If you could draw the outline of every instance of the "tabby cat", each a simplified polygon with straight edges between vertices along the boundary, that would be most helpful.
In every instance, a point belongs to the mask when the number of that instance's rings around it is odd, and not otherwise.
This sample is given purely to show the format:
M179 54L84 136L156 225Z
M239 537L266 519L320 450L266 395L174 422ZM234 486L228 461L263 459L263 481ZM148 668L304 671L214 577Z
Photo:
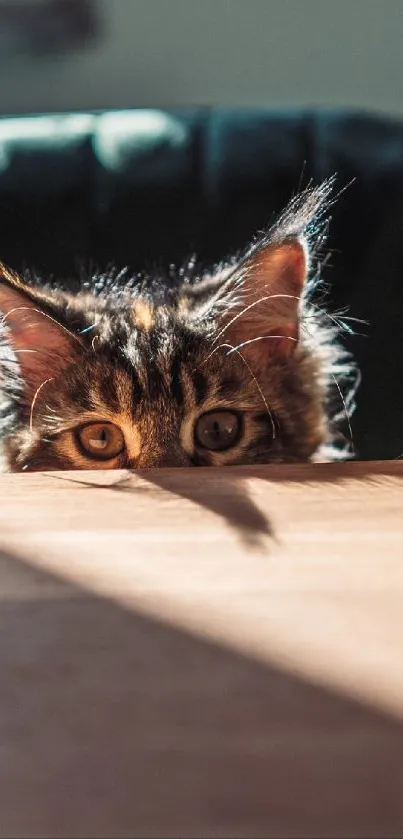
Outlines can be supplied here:
M123 283L116 277L95 277L76 294L32 280L25 282L3 265L0 271L0 436L5 467L13 471L136 468L160 466L214 466L335 458L348 452L335 444L342 397L342 379L348 380L353 368L338 344L338 320L324 315L311 301L320 249L323 245L331 184L327 183L299 195L267 233L256 238L244 254L203 276L181 269L173 283L160 276L134 277Z

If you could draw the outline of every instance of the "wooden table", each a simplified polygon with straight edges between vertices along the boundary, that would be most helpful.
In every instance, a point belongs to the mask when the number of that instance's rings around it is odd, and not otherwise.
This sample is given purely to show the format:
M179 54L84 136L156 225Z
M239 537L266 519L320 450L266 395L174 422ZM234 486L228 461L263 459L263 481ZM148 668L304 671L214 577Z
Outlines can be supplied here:
M151 470L140 475L106 472L2 476L0 486L1 567L0 658L0 837L293 837L380 837L403 837L403 462L354 464L242 469Z

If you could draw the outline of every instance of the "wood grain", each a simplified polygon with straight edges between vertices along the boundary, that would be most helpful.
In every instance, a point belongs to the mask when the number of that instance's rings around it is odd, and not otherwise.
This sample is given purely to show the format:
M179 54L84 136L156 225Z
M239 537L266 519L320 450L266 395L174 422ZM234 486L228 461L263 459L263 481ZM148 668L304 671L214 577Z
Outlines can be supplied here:
M185 470L151 470L138 475L114 472L3 475L0 486L0 837L321 837L402 837L403 824L403 463L384 463Z

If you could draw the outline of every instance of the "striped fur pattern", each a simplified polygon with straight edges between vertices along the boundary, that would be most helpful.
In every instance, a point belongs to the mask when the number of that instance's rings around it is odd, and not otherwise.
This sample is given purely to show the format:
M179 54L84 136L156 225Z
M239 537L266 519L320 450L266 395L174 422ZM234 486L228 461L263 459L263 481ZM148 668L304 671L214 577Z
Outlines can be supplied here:
M144 468L156 466L215 466L332 458L347 455L347 446L339 445L338 424L352 408L353 367L338 344L339 322L323 314L310 301L324 238L331 183L299 195L268 233L258 236L245 253L207 275L197 273L193 262L173 276L94 276L76 295L32 280L26 283L2 265L0 284L0 436L6 468L16 471L109 468ZM199 418L216 410L235 414L239 427L237 439L229 446L212 450L200 444L194 433ZM118 429L125 443L121 451L108 459L98 459L80 446L76 431L91 423L109 423Z

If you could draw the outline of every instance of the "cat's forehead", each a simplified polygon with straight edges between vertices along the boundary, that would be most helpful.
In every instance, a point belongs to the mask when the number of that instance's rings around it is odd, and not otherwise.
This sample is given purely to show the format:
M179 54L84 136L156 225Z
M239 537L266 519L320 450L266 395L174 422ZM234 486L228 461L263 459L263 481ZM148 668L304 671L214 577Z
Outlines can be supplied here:
M209 332L200 324L195 325L184 310L156 302L150 297L139 296L134 299L115 299L87 301L81 312L77 312L79 325L78 331L85 346L97 352L108 352L116 357L126 359L136 366L143 363L150 364L162 357L167 363L171 356L180 354L182 361L194 359L200 354L205 353L209 345Z
M237 365L235 355L228 359L214 347L209 329L201 321L195 324L184 309L154 301L152 296L112 297L82 299L81 320L79 330L83 348L79 363L72 365L66 385L66 396L73 406L78 404L100 411L108 406L114 413L123 411L136 418L143 410L164 412L168 406L177 414L196 404L203 404L224 385L227 380L231 380L231 398L233 388L237 389L245 371ZM80 311L71 307L72 319L80 316Z

